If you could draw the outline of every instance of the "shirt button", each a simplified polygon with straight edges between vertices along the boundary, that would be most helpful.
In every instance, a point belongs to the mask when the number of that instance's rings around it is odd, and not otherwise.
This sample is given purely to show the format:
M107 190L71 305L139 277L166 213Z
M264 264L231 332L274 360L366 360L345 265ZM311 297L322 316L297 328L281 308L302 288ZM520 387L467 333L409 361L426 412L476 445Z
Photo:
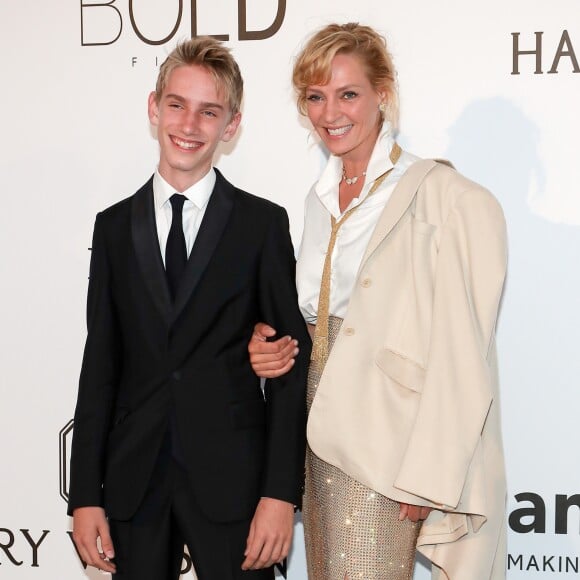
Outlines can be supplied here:
M371 286L372 282L370 278L364 278L361 282L361 286L365 288L367 288Z
M354 328L350 327L346 327L344 332L346 336L351 336L355 334L355 332Z
M177 370L172 373L172 378L177 381L181 380L182 375L181 372L182 371Z

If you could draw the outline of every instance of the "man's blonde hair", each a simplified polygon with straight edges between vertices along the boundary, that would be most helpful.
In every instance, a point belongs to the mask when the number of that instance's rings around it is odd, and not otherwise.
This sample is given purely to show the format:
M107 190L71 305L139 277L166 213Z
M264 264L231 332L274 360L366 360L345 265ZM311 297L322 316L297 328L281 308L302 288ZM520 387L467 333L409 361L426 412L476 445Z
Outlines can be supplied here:
M156 84L156 99L158 103L167 84L170 73L176 68L181 66L196 65L203 67L213 75L219 92L223 92L233 115L239 112L243 95L243 81L239 67L228 48L218 40L208 36L199 36L178 44L161 65Z

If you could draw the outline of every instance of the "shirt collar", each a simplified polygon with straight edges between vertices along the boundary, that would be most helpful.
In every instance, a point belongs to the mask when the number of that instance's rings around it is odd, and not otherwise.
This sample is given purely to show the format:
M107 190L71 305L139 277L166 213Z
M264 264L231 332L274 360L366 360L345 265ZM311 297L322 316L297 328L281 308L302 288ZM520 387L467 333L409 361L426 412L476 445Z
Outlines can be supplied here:
M195 205L197 209L203 210L208 203L216 181L216 174L213 166L208 173L200 180L181 193L183 195ZM160 174L156 169L153 180L154 201L156 214L162 207L176 191Z
M374 180L393 167L389 156L395 141L392 132L390 121L384 121L370 159L366 172L365 184L359 198L359 204L365 199ZM342 177L343 162L339 156L331 155L321 176L314 188L316 194L333 215L339 215L338 208L338 197L336 193Z

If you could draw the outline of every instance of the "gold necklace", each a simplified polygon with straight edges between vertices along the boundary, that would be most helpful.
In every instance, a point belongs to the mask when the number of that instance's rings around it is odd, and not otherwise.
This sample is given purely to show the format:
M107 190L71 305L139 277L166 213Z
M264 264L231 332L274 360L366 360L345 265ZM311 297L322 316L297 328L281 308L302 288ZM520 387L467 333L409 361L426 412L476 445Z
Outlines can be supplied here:
M366 175L366 171L363 171L361 176L354 176L350 178L347 177L346 174L344 166L343 165L342 174L342 180L344 180L347 185L352 185L356 184L360 177L365 177Z

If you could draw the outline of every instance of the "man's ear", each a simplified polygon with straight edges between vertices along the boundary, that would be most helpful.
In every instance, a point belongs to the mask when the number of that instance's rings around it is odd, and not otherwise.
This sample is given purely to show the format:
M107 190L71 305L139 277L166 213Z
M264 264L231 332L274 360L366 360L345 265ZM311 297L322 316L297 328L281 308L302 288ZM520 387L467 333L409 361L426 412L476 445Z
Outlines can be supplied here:
M241 112L238 111L237 113L233 114L228 124L225 129L221 140L225 142L229 142L235 135L240 124L241 120Z
M159 114L159 109L158 105L156 92L152 91L148 98L148 113L149 119L152 125L157 126L158 122Z

